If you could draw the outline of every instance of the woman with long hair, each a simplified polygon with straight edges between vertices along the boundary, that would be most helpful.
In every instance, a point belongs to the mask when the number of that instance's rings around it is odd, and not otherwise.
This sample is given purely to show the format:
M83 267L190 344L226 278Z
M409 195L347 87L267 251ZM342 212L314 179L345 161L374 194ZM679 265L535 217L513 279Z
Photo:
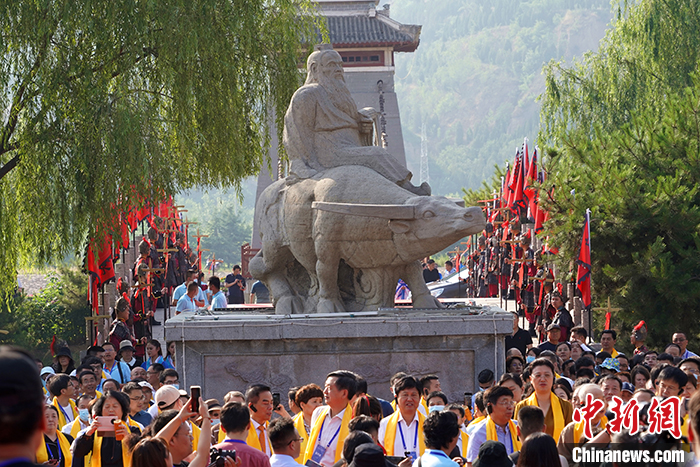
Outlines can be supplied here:
M176 358L175 353L176 345L175 341L167 342L166 351L166 355L164 361L175 369L176 369Z
M165 361L163 356L162 349L161 345L159 341L154 339L150 339L147 343L145 348L146 354L146 358L141 367L147 370L152 364L157 363L163 364L164 368L173 368L173 366Z
M52 405L47 405L45 411L46 425L44 430L43 441L37 450L36 455L37 462L41 464L49 463L61 467L71 467L72 461L72 455L70 450L70 446L73 441L73 436L62 434L58 429L58 409Z
M90 467L129 467L131 460L131 454L128 447L128 442L133 435L140 435L139 427L129 424L129 398L121 392L108 391L96 401L93 407L93 412L95 419L87 430L78 435L74 446L73 457L82 458L91 453ZM99 425L97 417L104 416L113 418L115 436L111 437L103 436L97 432Z
M516 467L560 467L561 463L557 449L556 443L553 438L545 433L540 432L529 435L522 446Z
M521 407L528 405L537 406L542 410L545 415L545 419L546 433L558 440L561 432L566 425L572 421L573 407L569 401L560 399L552 390L554 384L555 372L554 366L548 358L539 358L530 364L530 379L534 392L526 399L517 404L513 417L516 418Z

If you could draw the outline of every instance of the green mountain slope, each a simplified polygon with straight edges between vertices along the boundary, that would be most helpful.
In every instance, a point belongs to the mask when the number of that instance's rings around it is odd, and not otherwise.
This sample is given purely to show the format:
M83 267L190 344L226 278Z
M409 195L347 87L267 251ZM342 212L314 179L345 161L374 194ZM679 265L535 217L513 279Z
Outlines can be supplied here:
M420 133L424 123L428 142L429 174L434 194L460 193L462 188L477 188L493 174L494 165L511 159L525 136L534 139L538 133L540 104L535 100L544 90L543 64L552 59L567 61L597 47L612 16L609 0L539 0L524 2L512 0L457 0L438 2L419 0L394 0L391 4L391 16L404 24L422 24L421 44L415 53L396 55L396 90L399 100L408 166L417 181L420 174Z

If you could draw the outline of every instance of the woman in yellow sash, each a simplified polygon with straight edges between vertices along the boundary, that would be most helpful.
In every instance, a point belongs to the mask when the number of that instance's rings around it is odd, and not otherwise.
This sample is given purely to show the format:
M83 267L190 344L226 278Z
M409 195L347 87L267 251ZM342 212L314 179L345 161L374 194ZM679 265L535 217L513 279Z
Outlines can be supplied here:
M129 467L132 459L125 439L133 434L139 434L138 428L129 426L127 421L129 412L129 401L127 396L120 392L107 391L105 395L97 400L93 408L93 412L96 417L105 416L114 417L114 437L102 436L97 432L98 426L97 418L87 431L79 435L75 442L73 453L75 457L83 457L91 453L90 467Z
M296 392L295 398L295 402L301 410L293 419L295 427L303 439L300 450L300 455L296 460L297 463L302 463L310 431L311 419L314 410L323 404L323 391L317 384L310 384L302 387Z
M60 467L71 467L72 459L70 448L73 438L58 431L59 412L53 405L48 405L45 411L46 425L43 437L43 441L39 446L36 453L37 462L43 464L51 460L57 461L56 465Z
M552 391L554 380L555 370L553 364L547 358L539 358L532 362L530 370L531 372L530 380L535 392L528 398L518 403L515 409L514 418L516 418L520 408L527 405L537 406L542 410L545 415L545 422L546 428L545 432L558 441L561 433L565 426L572 421L573 408L570 402L559 398Z

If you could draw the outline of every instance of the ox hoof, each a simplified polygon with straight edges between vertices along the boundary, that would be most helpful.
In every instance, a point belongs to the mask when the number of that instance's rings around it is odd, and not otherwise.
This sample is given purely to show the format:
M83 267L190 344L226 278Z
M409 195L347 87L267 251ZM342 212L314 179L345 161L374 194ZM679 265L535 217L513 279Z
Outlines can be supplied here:
M294 314L299 314L303 313L304 309L302 301L299 297L289 296L284 296L279 299L275 305L275 314L281 315Z
M317 313L325 313L344 312L345 310L344 306L338 299L334 300L328 299L321 299L318 304L317 309Z
M429 294L413 298L413 308L425 309L444 308L444 307L436 298Z

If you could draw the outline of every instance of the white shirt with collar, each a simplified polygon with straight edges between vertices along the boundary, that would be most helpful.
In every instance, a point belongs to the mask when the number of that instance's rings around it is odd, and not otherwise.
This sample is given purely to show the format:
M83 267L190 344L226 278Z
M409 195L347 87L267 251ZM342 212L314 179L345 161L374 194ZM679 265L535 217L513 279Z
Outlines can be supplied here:
M263 430L265 437L265 445L264 450L265 454L269 457L272 455L268 432L266 428L263 423ZM262 425L257 422L252 418L250 419L254 429L256 437L258 436L259 432L258 428Z
M419 455L419 444L417 428L418 428L418 413L415 414L411 423L407 424L402 414L399 409L398 420L393 450L395 456L403 456L405 451L416 452L416 455ZM378 433L378 438L381 444L386 448L384 443L389 417L381 419L380 426ZM403 440L402 438L400 433L403 433Z
M330 416L330 408L327 406L320 406L315 409L311 421L311 427L313 427L317 419L320 415L321 411L328 410L323 422L321 435L317 443L324 447L328 446L324 455L321 460L320 464L326 467L332 467L335 463L335 453L338 446L338 436L334 436L341 426L344 413L346 409L344 409L333 417ZM334 438L332 442L328 445L332 438ZM342 444L340 448L342 449Z
M297 463L295 459L289 455L279 454L273 454L270 459L270 463L271 467L303 467L301 464Z

